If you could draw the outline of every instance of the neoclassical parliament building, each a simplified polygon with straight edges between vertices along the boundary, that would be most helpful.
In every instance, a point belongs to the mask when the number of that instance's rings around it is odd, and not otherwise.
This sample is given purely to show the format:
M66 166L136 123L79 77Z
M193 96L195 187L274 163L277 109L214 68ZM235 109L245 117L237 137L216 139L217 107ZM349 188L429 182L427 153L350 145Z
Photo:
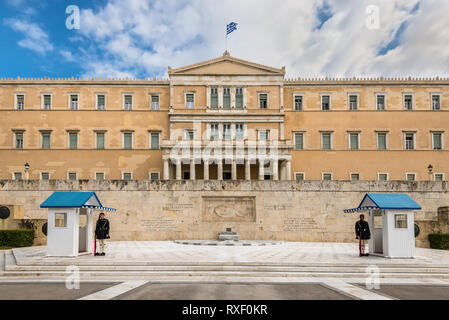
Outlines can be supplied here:
M274 68L235 58L226 52L218 58L178 68L168 68L168 79L128 79L28 78L0 79L0 179L59 180L349 180L372 180L445 181L449 172L449 149L445 143L449 128L449 80L438 78L403 78L285 79L285 68Z

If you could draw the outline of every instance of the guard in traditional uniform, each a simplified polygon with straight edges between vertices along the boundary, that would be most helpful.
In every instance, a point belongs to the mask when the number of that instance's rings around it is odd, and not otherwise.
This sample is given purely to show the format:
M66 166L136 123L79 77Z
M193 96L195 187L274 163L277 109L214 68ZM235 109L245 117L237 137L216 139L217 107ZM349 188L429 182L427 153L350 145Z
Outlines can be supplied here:
M97 220L95 232L96 238L98 241L98 252L94 252L97 257L98 255L105 256L106 239L110 239L109 233L110 227L109 222L105 217L104 213L103 212L99 214L99 219Z
M359 240L359 255L362 256L369 256L369 254L366 249L368 240L369 240L371 235L370 234L369 224L364 219L365 217L362 213L360 216L360 220L356 222L355 227L356 238Z

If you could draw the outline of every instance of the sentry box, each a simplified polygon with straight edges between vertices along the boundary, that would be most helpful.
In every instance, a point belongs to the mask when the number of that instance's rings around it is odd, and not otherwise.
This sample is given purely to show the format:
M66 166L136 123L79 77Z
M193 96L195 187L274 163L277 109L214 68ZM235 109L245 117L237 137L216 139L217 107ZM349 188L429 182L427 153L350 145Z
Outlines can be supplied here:
M415 252L415 239L414 216L414 211L423 209L417 203L406 194L393 193L389 194L385 193L367 193L357 208L344 210L345 213L359 212L363 211L368 213L364 216L369 225L371 233L371 238L369 241L369 253L375 255L379 255L390 258L414 258Z
M117 211L112 208L103 207L95 192L55 192L39 206L48 209L47 240L47 256L72 257L82 254L92 254L94 249L94 239L93 228L95 219L94 214L104 211Z

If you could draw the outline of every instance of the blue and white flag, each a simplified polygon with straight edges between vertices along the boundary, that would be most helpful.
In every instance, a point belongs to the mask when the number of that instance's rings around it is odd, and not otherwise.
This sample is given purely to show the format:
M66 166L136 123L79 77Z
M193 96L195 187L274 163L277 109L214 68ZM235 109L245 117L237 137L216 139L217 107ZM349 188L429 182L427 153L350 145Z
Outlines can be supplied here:
M237 30L237 24L238 23L232 22L228 24L227 27L227 35L228 35L234 31Z

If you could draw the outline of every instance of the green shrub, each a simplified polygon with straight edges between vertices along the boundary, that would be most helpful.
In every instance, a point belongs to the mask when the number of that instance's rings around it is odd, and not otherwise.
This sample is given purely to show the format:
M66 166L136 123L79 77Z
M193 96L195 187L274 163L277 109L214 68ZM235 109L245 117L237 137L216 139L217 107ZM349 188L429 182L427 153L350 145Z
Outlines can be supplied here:
M437 233L435 234L429 234L428 238L429 238L430 243L430 247L433 249L436 249L449 250L449 234Z
M23 247L32 246L34 239L34 230L25 229L21 230L0 230L0 247Z

